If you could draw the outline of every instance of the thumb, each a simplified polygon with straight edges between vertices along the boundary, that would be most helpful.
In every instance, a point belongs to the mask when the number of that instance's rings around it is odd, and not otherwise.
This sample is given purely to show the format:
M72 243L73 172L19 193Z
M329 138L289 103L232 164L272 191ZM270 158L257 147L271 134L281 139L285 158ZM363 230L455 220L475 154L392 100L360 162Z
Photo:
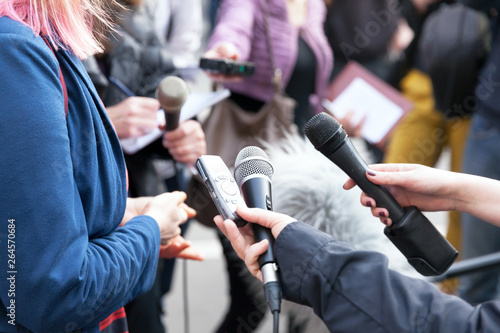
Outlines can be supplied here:
M292 222L297 220L293 218L284 214L279 213L258 208L250 208L243 206L238 206L237 211L241 218L249 222L256 223L265 227L271 229L274 237L277 238L282 229L287 225Z
M183 203L186 200L187 196L185 192L179 191L172 191L174 192L166 193L164 194L169 195L170 195L170 199L174 201L174 203L179 204Z
M197 214L196 210L190 207L186 204L181 202L180 207L183 208L186 213L188 218L192 218L196 216Z
M218 45L216 49L220 57L225 58L236 60L239 59L239 55L234 45L229 43L222 43Z

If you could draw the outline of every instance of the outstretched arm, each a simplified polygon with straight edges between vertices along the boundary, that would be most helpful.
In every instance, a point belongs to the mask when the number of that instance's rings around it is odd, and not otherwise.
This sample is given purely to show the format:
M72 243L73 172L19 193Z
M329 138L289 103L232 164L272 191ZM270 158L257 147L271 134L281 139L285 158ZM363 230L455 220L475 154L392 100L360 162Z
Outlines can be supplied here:
M365 251L356 251L348 245L337 241L329 235L300 222L291 223L295 220L285 215L254 208L240 208L237 213L246 220L270 228L275 238L274 249L279 265L284 297L294 302L311 306L332 332L426 332L474 332L494 330L498 327L500 320L498 316L499 302L491 302L474 308L460 298L442 293L439 289L424 280L411 278L387 269L387 258L380 253ZM231 220L223 221L221 216L217 216L214 221L230 240L235 250L255 276L260 277L257 259L268 247L267 240L255 244L249 225L238 229Z
M375 184L385 186L403 207L413 205L424 211L440 211L455 210L471 214L491 223L500 226L500 208L495 199L500 196L500 182L483 177L447 171L416 164L379 164L371 165L366 177ZM371 208L373 215L380 218L386 224L392 224L387 209L378 207L374 199L363 193L361 197L361 204ZM344 189L351 189L357 184L350 178L344 185Z

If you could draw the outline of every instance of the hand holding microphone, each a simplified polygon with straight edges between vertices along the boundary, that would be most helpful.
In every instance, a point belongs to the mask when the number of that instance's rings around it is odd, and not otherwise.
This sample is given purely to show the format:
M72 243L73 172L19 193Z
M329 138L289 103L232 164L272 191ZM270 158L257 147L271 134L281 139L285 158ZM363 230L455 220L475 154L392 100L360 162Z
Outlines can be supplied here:
M387 188L397 201L404 207L411 206L415 206L424 211L445 211L456 210L465 206L464 202L454 194L454 188L463 189L458 174L448 171L417 164L391 163L385 163L381 164L374 164L369 166L370 170L366 175L371 182L378 184ZM391 217L386 209L382 207L377 207L377 203L365 193L361 194L361 203L365 206L370 207L373 215L381 219L383 223L389 226L393 224ZM357 185L353 179L348 179L344 185L344 189L350 189Z
M168 132L176 129L179 124L179 118L181 109L185 102L189 93L189 90L185 81L178 77L174 76L167 76L159 84L156 91L156 97L165 113L166 126L165 130Z
M179 123L180 112L187 99L189 92L188 86L183 79L175 76L166 76L160 83L155 94L165 114L166 125L165 132L162 143L164 147L168 149L174 160L181 163L190 164L194 164L197 158L206 153L206 143L204 133L200 123L194 120L189 120Z
M273 174L273 168L266 153L261 149L254 146L250 146L242 149L238 154L235 161L234 177L241 190L246 205L251 208L260 208L265 210L272 211L271 178ZM269 244L267 251L262 254L258 259L263 281L265 296L270 308L271 312L275 314L280 312L281 306L281 288L278 273L278 269L273 250L274 238L270 229L261 226L261 225L253 223L252 229L256 243L266 239Z
M263 281L262 273L259 262L259 257L267 251L270 245L268 242L254 242L255 238L251 230L248 225L244 227L238 227L233 221L225 220L219 215L214 218L214 221L223 234L231 241L231 245L238 255L244 261L252 275ZM275 240L287 225L298 221L294 218L280 213L260 209L250 208L243 206L239 206L236 211L245 221L249 221L253 224L258 224L265 228L270 229Z
M259 208L272 211L271 180L274 170L266 154L260 148L251 146L243 148L239 153L235 161L235 165L234 174L236 182L240 188L244 199L248 207L255 208ZM253 224L252 227L257 242L267 238L271 246L274 242L274 239L269 229ZM259 260L261 267L269 263L275 264L275 260L272 251L272 245L269 249Z
M414 206L402 208L387 189L382 186L373 183L367 179L368 166L358 153L340 124L331 116L325 113L320 113L312 118L306 125L305 130L306 135L318 151L323 154L343 170L369 197L374 199L377 205L386 209L393 222L392 226L387 226L384 230L385 234L406 257L410 264L421 274L427 276L438 275L445 272L458 256L458 252L453 247L422 213Z

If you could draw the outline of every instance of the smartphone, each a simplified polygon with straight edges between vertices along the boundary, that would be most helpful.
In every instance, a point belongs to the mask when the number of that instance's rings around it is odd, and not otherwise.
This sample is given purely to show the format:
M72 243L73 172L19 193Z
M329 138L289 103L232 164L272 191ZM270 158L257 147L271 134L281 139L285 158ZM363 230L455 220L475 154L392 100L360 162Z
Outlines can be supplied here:
M202 155L197 160L195 164L198 171L204 182L217 209L224 219L232 219L238 227L243 227L248 223L237 215L236 208L239 205L246 205L237 184L228 168L220 156L214 155Z
M250 76L254 74L255 67L254 63L250 62L245 62L237 61L229 59L221 59L201 58L199 63L200 68L208 71L213 73L226 75L245 76Z

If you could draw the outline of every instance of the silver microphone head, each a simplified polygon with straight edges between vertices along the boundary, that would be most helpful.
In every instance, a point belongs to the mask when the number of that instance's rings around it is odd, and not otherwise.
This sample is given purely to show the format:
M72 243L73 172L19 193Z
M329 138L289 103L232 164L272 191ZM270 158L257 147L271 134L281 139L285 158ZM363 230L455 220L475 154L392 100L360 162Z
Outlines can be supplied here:
M186 100L189 93L188 87L185 81L179 77L173 76L167 76L160 82L157 88L156 93L156 97L160 103L163 110L167 112L178 112L182 107Z
M254 146L249 146L242 149L238 154L235 161L234 178L238 185L241 186L248 177L258 175L263 175L271 180L274 171L272 165L268 156L261 148Z

